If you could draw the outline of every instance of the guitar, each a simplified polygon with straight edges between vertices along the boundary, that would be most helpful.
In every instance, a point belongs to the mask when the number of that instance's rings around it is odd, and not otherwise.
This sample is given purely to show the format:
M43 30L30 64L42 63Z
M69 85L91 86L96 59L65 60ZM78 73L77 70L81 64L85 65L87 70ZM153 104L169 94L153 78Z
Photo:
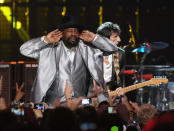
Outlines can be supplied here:
M126 87L122 88L124 93L124 94L131 91L138 89L151 84L156 85L158 85L162 83L168 83L168 79L166 78L151 78L153 79L144 82L133 85ZM110 97L111 96L117 95L117 92L115 91L109 91L111 92L109 92L107 91L103 93L108 93ZM91 98L97 97L96 96L96 95L93 95L86 97L90 99ZM61 103L61 104L66 102L66 100L59 103Z
M123 92L124 94L131 91L141 88L148 85L158 85L162 83L168 83L168 79L166 78L153 78L149 80L144 82L133 85L126 87L122 88L123 90ZM109 96L117 95L116 91L111 91L107 93L109 94Z

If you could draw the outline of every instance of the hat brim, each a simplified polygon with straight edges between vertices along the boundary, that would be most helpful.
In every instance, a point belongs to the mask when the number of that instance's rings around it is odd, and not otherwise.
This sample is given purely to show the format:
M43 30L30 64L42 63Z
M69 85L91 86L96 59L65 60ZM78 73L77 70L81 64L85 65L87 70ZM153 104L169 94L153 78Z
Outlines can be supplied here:
M81 29L82 31L84 27L81 25L77 24L65 23L67 24L62 24L58 26L58 29L61 30L68 28L76 28L81 31Z

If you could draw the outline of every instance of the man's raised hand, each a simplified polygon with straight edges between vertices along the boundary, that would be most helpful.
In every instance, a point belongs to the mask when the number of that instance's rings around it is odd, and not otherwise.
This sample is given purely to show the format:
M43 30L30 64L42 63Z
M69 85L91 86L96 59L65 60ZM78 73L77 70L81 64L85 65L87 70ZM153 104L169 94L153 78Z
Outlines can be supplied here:
M62 37L62 32L57 29L49 33L44 37L46 38L44 38L47 43L55 43L59 41Z
M84 40L86 42L92 42L96 36L97 35L87 30L85 30L80 34L79 38L80 36L80 39Z

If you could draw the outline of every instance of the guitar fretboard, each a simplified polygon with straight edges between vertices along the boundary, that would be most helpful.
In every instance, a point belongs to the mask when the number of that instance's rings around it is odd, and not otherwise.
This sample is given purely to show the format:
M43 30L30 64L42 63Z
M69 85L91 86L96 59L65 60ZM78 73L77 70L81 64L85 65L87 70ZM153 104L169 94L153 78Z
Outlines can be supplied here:
M153 84L157 85L163 83L161 82L166 83L168 82L168 79L164 78L152 78L151 80L140 83L133 85L123 88L124 94L126 93L134 90L148 85ZM116 91L112 91L108 93L110 94L108 95L116 95Z
M151 81L146 81L148 82L144 82L137 84L133 85L123 88L124 93L126 93L133 90L146 86L151 84Z

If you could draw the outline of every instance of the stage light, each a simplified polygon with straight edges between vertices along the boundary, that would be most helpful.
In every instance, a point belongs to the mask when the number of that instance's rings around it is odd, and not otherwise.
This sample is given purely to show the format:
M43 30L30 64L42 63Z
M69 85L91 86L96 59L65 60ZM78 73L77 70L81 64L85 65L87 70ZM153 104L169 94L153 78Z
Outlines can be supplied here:
M16 23L15 22L13 22L13 27L15 27L18 30L21 29L22 26L21 22L18 21ZM16 24L16 25L15 25Z
M98 14L99 16L99 24L100 26L103 22L103 6L101 6L100 5Z
M65 16L66 12L66 6L63 6L62 11L63 9L62 14L62 16Z
M66 6L63 6L62 9L62 13L61 11L62 16L65 16L66 14ZM67 0L63 0L63 3L67 2L65 1Z
M11 23L12 21L12 16L11 18L12 13L10 7L0 7L0 9L1 11L8 21L9 22ZM13 28L17 29L17 30L21 28L22 26L21 22L19 21L15 21L17 22L13 21ZM14 18L14 20L15 20L15 19Z
M118 131L118 127L116 126L112 126L111 129L111 131Z
M0 6L0 10L5 17L9 23L12 23L13 28L16 29L19 36L23 41L29 40L30 38L30 37L26 31L22 28L22 23L20 21L16 21L14 15L13 18L13 24L12 21L12 12L10 7L6 6L2 6L1 8ZM1 0L0 2L4 2L4 0Z
M0 3L4 3L4 0L0 0Z

